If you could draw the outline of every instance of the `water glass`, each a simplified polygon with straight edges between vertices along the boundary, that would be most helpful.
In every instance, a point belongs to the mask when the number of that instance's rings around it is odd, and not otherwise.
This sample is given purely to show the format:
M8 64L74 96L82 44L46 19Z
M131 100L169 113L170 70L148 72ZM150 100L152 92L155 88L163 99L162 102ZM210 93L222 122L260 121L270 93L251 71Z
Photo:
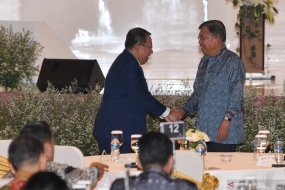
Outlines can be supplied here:
M258 133L258 135L266 135L266 140L267 138L266 142L267 146L268 147L270 143L270 131L268 130L259 130Z
M140 134L135 134L131 135L131 148L136 154L137 155L139 151L139 143L138 142L142 135Z
M269 144L268 145L267 136L265 135L257 135L256 134L255 139L253 143L254 152L254 156L257 160L258 158L258 157L263 155L263 154L267 148Z

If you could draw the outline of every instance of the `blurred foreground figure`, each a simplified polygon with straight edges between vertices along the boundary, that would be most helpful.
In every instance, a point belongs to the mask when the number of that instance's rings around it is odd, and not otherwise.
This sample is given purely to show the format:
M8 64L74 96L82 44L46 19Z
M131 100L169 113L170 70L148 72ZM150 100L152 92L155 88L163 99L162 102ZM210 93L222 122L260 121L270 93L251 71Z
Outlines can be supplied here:
M9 183L0 189L3 190L21 190L31 176L36 173L40 171L46 171L46 160L43 146L40 141L36 138L30 135L21 135L14 139L9 146L8 155L10 163L10 169L12 173L16 177Z
M150 132L145 134L140 138L139 143L139 156L137 161L138 167L143 169L143 173L142 173L137 177L132 176L128 178L129 183L128 184L130 190L136 190L134 189L145 190L193 190L197 190L196 184L186 180L180 179L172 179L170 175L173 169L174 160L173 159L173 152L172 143L167 136L161 133L157 132ZM125 179L116 179L113 183L110 190L123 190L127 189L125 186Z

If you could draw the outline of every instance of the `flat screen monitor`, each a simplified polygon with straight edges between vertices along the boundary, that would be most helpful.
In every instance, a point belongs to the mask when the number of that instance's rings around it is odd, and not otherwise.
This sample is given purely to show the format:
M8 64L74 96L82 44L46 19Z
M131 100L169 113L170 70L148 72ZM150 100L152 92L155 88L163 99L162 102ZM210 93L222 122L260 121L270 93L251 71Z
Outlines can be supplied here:
M71 83L77 80L77 88L74 93L88 93L91 89L93 90L99 87L104 89L105 82L105 78L96 59L91 60L77 59L49 59L45 58L42 64L38 80L36 84L40 91L45 92L48 86L48 82L52 84L58 91L71 85Z

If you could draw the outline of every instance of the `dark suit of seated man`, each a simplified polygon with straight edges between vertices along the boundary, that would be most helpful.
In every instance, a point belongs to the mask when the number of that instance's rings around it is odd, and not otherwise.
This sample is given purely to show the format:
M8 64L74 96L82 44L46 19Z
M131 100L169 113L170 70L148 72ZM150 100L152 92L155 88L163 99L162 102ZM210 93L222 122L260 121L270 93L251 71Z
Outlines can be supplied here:
M129 178L129 189L132 190L136 189L143 190L177 190L181 189L186 190L198 190L195 184L189 181L180 179L172 179L170 175L172 171L174 162L173 155L172 143L167 136L161 133L157 132L150 132L143 135L139 142L139 156L137 161L138 167L143 168L143 173L136 177L133 176ZM124 179L116 179L113 183L110 190L125 190L125 183Z

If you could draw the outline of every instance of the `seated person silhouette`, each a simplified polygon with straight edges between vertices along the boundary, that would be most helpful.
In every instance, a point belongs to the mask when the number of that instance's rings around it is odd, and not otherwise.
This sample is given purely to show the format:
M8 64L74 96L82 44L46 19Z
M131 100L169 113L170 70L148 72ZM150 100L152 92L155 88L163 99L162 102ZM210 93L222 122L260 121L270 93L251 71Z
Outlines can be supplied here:
M54 139L51 131L50 126L47 122L43 121L32 122L27 124L22 128L20 132L20 136L27 134L31 135L37 138L43 144L44 148L44 152L46 156L47 160L47 171L56 173L58 175L63 179L64 179L70 189L72 185L77 183L77 181L82 180L86 180L91 181L91 186L94 187L99 179L103 176L105 168L109 167L101 163L97 162L92 163L90 167L87 167L82 169L73 167L66 164L56 163L52 161L54 157ZM13 177L9 171L2 177L5 178Z
M122 190L127 189L124 184L128 184L130 190L138 189L143 190L176 190L180 189L187 190L198 190L195 184L189 181L182 179L172 179L170 175L172 173L174 161L173 156L173 147L172 143L168 137L164 134L157 132L150 132L145 134L140 138L139 143L139 153L137 161L138 167L143 169L143 172L139 176L135 177L133 176L126 179L118 179L114 181L111 187L111 190Z
M67 185L64 180L59 177L59 176L52 172L39 172L35 174L28 180L28 181L22 190L62 190L68 190L68 189Z
M8 151L8 155L10 163L9 165L11 173L16 177L6 185L0 188L2 190L21 190L31 176L36 173L40 171L46 171L46 158L44 153L44 149L42 143L36 138L30 135L20 135L12 141L9 147Z

